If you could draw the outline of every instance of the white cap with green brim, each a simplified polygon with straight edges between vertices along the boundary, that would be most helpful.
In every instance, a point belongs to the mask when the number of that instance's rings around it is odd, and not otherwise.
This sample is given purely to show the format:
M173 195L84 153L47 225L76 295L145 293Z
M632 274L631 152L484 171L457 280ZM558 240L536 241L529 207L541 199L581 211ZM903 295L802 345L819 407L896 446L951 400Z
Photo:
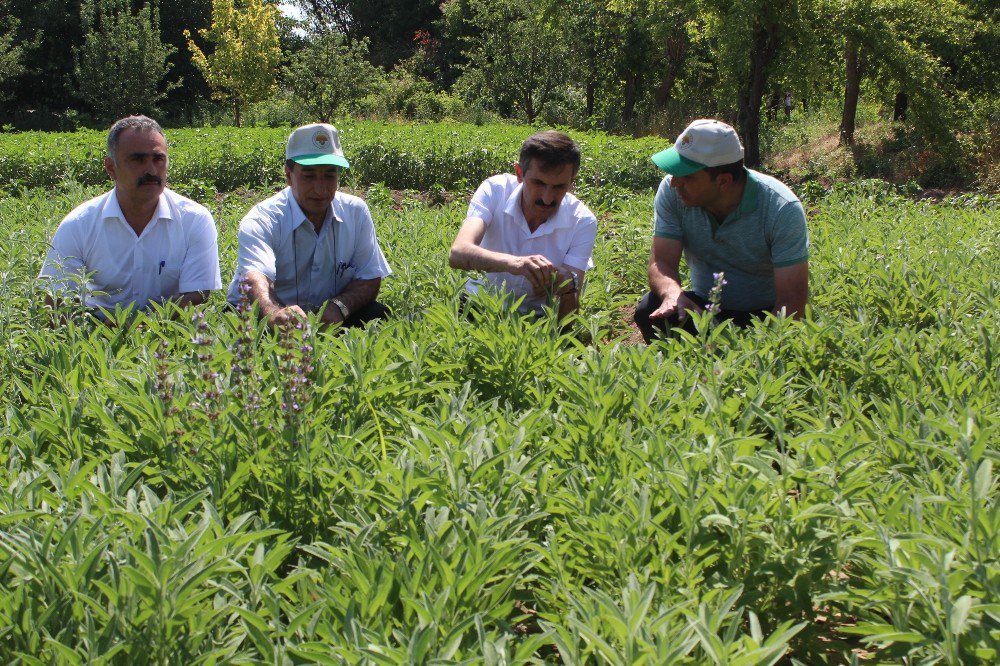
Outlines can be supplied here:
M286 145L285 158L304 166L331 165L349 168L349 163L344 156L341 146L338 131L331 124L319 123L299 127L290 134Z
M744 158L744 150L736 131L728 124L716 120L700 119L694 121L682 132L673 146L652 156L651 159L658 168L674 176L686 176L708 167L722 166L738 162Z

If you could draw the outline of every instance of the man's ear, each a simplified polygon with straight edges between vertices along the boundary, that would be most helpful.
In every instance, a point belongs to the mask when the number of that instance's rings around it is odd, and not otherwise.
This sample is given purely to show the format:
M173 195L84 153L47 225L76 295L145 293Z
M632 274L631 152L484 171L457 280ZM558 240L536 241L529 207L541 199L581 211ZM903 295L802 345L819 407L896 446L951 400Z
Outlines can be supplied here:
M291 185L291 175L292 171L287 164L284 167L285 174L286 178L286 183L287 185Z
M112 181L116 181L115 169L115 165L113 161L109 156L104 156L104 167L107 173L112 180Z
M519 162L514 162L514 170L518 183L522 183L523 181L524 175L521 169Z

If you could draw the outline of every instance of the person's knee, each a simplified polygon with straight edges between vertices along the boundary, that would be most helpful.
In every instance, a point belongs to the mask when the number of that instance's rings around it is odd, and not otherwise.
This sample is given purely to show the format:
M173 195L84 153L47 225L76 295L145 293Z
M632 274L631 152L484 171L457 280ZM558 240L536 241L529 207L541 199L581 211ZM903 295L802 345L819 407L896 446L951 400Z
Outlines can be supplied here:
M661 301L651 292L647 292L638 302L636 306L633 318L635 324L641 328L651 325L650 314L658 308Z

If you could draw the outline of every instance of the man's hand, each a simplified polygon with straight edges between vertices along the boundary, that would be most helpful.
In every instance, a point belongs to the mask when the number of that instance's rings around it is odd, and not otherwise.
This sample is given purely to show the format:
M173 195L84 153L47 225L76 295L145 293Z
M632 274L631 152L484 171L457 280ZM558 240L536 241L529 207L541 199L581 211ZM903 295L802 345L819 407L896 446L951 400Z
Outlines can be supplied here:
M276 327L283 327L288 325L292 325L297 322L304 322L308 319L306 313L297 305L291 305L289 306L277 308L265 313L265 317L270 325Z
M692 311L698 313L702 313L702 308L695 302L686 296L682 290L675 293L671 292L667 296L663 298L661 304L657 309L650 313L649 318L658 320L676 315L679 322L685 321L688 316L688 311Z
M535 295L540 295L552 286L553 281L558 273L557 267L544 256L536 255L513 257L510 273L520 275L528 279L532 286L532 290Z

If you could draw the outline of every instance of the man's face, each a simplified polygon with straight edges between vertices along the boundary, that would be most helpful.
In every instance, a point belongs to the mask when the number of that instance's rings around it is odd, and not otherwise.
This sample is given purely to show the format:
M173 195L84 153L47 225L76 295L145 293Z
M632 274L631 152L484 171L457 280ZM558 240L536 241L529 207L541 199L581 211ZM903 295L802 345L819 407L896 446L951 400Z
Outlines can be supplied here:
M286 168L286 180L298 204L309 219L315 223L324 219L338 188L340 167L330 165L307 166L295 164L292 169Z
M150 203L158 199L166 184L168 164L167 145L164 136L155 131L144 131L133 129L126 129L120 134L114 161L109 157L104 158L106 171L115 183L120 201L130 204Z
M719 199L721 193L722 175L713 180L707 171L703 169L686 176L671 176L670 186L675 189L683 204L688 207L709 207Z
M570 191L575 175L572 164L557 165L544 170L537 160L532 160L523 172L519 163L514 168L519 183L523 184L521 199L522 211L529 222L540 223L554 216L566 193Z

